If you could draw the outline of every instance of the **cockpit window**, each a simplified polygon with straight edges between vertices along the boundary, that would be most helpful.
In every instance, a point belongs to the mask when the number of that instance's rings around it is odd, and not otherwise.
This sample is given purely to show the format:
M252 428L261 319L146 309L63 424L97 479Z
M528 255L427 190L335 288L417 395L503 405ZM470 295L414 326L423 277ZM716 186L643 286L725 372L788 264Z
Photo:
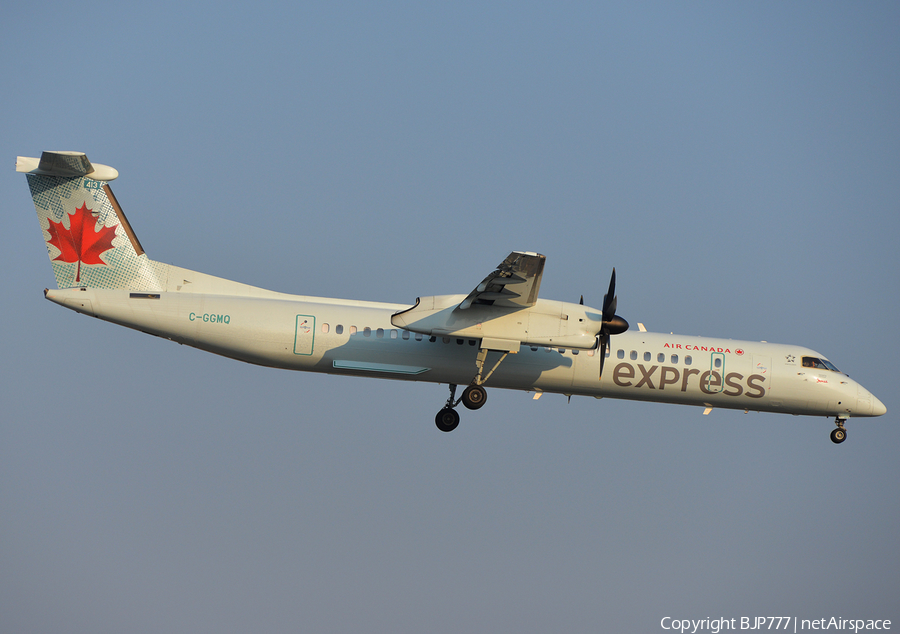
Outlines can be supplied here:
M802 359L802 365L805 367L831 371L840 372L832 363L827 360L814 357L804 356Z

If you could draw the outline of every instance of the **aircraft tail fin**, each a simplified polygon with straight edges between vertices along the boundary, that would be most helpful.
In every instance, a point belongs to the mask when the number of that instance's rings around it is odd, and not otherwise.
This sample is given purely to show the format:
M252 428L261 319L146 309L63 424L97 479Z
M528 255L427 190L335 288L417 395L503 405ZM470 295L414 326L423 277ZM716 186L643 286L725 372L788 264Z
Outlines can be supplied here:
M39 159L18 156L16 170L26 174L58 288L81 287L154 291L165 290L169 267L148 258L111 190L108 183L119 175L112 167L91 163L82 152L44 152Z

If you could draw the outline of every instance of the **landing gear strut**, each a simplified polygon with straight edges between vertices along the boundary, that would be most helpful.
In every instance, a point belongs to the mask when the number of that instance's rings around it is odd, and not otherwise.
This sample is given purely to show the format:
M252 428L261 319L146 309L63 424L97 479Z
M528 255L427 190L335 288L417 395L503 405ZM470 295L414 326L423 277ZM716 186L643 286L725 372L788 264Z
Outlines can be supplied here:
M443 409L438 412L435 418L435 423L438 429L443 432L452 432L458 425L461 418L454 408L457 404L455 397L457 384L450 384L450 395Z
M836 444L841 444L846 438L846 431L844 427L845 418L836 417L835 422L837 428L832 431L830 435L831 441Z
M502 354L485 375L484 370L485 362L489 348L480 348L476 358L477 373L471 384L464 389L460 398L456 399L457 384L449 384L450 395L444 407L436 414L435 422L438 429L444 432L450 432L458 426L460 418L455 408L461 401L467 409L474 410L480 409L487 401L487 393L483 384L512 351L505 349L496 351Z
M467 409L474 410L481 408L485 404L487 397L486 389L480 385L472 384L465 388L460 399L455 399L457 384L450 384L450 395L443 409L440 410L436 416L435 421L437 428L444 432L449 432L454 430L458 426L460 419L459 413L454 409L461 401Z

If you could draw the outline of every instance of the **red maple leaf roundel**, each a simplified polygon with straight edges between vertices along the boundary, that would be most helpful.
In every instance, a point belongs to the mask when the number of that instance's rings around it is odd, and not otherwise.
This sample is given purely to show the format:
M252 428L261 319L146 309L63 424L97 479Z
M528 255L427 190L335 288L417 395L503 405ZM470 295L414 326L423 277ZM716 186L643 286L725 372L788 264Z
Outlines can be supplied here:
M97 221L92 214L93 210L86 208L86 202L69 217L69 229L65 228L61 222L56 222L49 218L49 230L50 238L47 243L59 249L61 253L53 260L69 263L78 263L75 282L79 282L81 263L106 265L100 258L101 254L112 248L112 241L115 237L115 227L100 226L99 230L94 230Z

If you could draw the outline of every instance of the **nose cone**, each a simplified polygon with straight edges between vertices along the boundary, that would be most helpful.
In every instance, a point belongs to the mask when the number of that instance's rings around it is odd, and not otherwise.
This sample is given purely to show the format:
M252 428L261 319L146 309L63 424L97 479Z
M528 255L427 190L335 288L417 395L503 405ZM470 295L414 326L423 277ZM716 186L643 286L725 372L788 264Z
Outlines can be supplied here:
M887 411L885 406L878 398L873 395L872 400L872 416L879 416L884 415Z
M858 385L858 415L863 416L880 416L886 413L887 409L883 403L863 386Z

